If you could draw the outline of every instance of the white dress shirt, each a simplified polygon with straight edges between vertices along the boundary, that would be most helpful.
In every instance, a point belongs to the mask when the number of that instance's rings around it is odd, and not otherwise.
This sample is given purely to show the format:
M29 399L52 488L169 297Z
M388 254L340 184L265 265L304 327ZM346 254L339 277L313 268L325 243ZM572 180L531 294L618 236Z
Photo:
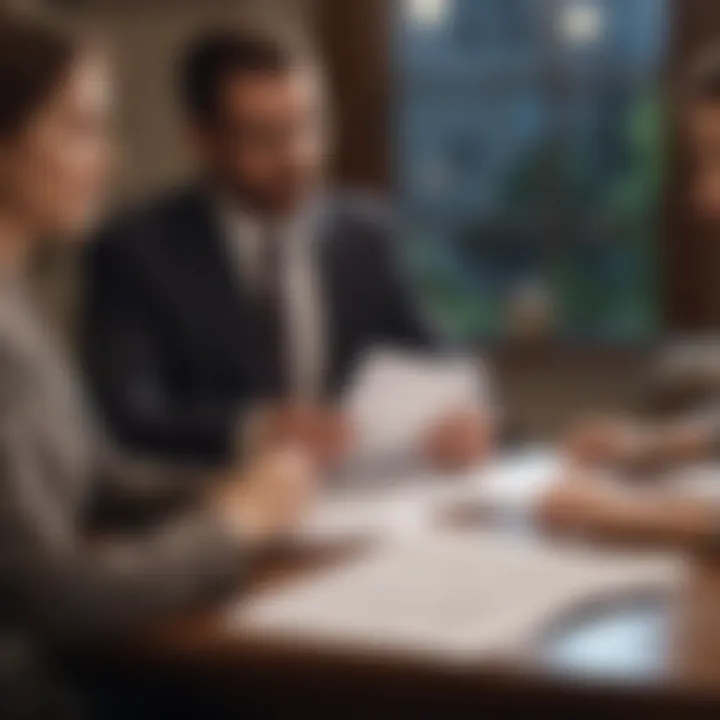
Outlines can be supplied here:
M244 284L252 292L260 288L264 280L262 276L262 242L271 232L276 234L280 248L282 299L284 322L287 334L284 345L288 350L285 367L288 374L288 386L294 399L309 401L319 398L323 386L328 338L316 251L320 214L314 207L270 227L269 223L245 211L236 205L225 202L219 204L221 227L227 243L229 256Z

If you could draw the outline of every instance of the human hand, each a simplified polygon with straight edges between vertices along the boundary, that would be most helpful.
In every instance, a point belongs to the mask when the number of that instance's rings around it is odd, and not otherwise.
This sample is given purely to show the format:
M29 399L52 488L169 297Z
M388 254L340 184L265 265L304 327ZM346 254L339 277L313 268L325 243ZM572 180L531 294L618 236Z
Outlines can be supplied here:
M323 468L334 466L348 454L353 444L353 431L348 419L339 411L325 406L293 404L265 408L260 411L256 420L252 436L251 449L253 453L260 453L290 445L302 448Z
M649 432L640 426L621 419L609 417L594 417L583 421L570 432L562 444L565 454L574 460L590 464L629 463L639 459L650 450Z
M544 496L540 504L538 513L540 522L550 530L565 533L602 536L614 538L620 535L627 538L640 533L640 515L642 506L637 497L631 490L615 485L575 470L562 480Z
M317 490L317 474L313 463L305 452L293 449L285 449L269 453L257 459L241 471L227 475L225 480L214 485L209 500L212 507L231 527L235 527L244 535L258 542L269 541L289 530L302 516L314 498Z
M495 444L495 429L493 421L488 414L470 410L460 410L448 414L433 426L423 439L422 446L424 454L437 466L450 469L462 469L488 457L493 451Z

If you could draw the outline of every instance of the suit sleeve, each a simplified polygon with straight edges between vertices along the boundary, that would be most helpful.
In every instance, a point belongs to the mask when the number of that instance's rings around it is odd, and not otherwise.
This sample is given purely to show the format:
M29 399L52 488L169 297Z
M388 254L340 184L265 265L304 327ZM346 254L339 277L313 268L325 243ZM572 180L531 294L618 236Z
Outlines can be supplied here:
M238 536L212 515L199 512L178 516L154 532L134 538L88 542L80 535L80 508L57 488L50 461L38 449L37 437L32 433L25 411L32 401L18 372L13 381L4 363L0 369L0 537L0 566L5 600L20 609L35 630L52 642L75 644L110 637L162 616L204 602L236 587L250 558Z
M235 450L237 430L240 421L238 408L232 400L214 402L202 401L177 403L169 386L167 351L158 332L160 320L153 316L145 297L139 273L121 250L123 236L107 234L89 248L85 266L85 297L82 333L84 362L90 385L115 437L120 445L158 455L201 462L217 463L227 460Z

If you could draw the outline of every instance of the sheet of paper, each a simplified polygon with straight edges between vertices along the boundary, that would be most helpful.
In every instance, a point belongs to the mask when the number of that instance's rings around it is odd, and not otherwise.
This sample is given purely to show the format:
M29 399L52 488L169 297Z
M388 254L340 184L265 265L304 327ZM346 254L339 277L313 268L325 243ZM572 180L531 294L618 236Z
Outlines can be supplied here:
M556 454L540 446L501 454L496 459L461 474L442 473L419 467L396 468L365 482L359 476L352 485L337 487L322 498L298 530L294 539L302 543L317 543L350 540L356 538L393 539L432 530L437 523L439 512L452 506L464 504L486 507L508 515L531 516L540 499L560 476L562 461Z
M494 534L469 533L465 534L431 534L379 548L372 556L320 575L279 592L233 608L229 620L235 626L291 640L311 642L349 650L370 649L376 652L422 653L457 660L478 658L490 654L511 655L529 644L552 623L579 604L646 590L670 591L681 578L681 561L669 556L608 554Z
M465 496L470 500L478 502L499 511L527 515L532 514L541 499L562 476L564 461L557 453L539 446L502 454L492 461L479 467L468 474L468 490Z
M375 350L366 357L346 397L346 408L357 429L357 455L362 457L413 452L423 434L443 415L459 408L478 407L484 404L489 406L489 393L487 383L477 362L461 357L435 358L389 350Z
M457 492L448 478L421 473L416 476L388 478L388 486L384 488L373 486L363 491L356 489L332 493L321 499L295 534L295 540L302 544L313 544L358 539L384 540L405 537L424 532L433 525L435 510L444 502L450 502Z

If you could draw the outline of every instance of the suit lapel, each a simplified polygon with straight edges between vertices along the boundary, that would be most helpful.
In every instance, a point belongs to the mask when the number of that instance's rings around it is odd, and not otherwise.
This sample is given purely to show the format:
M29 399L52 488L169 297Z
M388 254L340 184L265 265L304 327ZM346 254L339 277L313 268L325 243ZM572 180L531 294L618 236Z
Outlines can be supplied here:
M255 384L266 374L266 360L253 340L256 318L252 291L245 286L230 254L222 231L212 212L211 201L199 190L192 193L183 230L187 262L194 281L190 286L196 288L197 296L193 302L202 303L202 319L222 340L221 344L229 349L226 362L243 369L247 378ZM337 393L347 369L348 358L352 355L353 337L357 330L357 300L354 289L357 285L355 259L343 246L343 224L330 203L324 203L317 221L316 230L318 279L323 318L325 380L323 384L326 393Z
M187 213L182 230L186 260L194 281L189 287L196 287L197 296L190 300L202 305L202 320L223 338L223 345L232 349L232 356L227 359L237 365L245 365L251 349L244 341L244 334L251 320L250 297L227 249L224 236L213 214L209 198L200 190L192 190L187 207Z

